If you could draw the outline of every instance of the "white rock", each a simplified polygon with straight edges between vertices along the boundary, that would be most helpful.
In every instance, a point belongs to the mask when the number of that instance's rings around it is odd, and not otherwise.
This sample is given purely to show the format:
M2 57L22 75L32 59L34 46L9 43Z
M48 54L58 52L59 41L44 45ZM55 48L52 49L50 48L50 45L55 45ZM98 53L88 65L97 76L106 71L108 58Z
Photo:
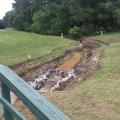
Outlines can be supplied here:
M31 86L34 88L36 88L37 84L35 83L31 83Z
M45 81L47 79L46 75L42 75L42 77Z

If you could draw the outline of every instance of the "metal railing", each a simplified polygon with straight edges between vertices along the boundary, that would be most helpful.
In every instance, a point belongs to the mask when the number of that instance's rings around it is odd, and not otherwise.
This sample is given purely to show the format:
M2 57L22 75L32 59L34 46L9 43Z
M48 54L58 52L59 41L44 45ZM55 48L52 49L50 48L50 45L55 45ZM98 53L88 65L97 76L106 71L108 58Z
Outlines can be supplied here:
M70 120L70 118L68 117L63 113L55 106L44 97L41 95L36 91L21 78L10 69L7 67L0 65L0 76L1 88L2 96L0 96L0 102L2 103L4 110L4 116L5 120L13 120L15 118L19 120L27 120L20 112L11 105L11 100L10 91L14 92L18 98L20 98L23 102L31 111L36 117L39 120Z

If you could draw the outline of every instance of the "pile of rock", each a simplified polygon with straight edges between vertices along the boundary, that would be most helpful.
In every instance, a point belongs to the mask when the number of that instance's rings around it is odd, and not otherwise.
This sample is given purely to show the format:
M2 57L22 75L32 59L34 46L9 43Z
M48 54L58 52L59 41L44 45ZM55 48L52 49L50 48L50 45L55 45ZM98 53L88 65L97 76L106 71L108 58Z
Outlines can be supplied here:
M57 81L57 85L56 83L51 89L51 91L57 90L58 89L62 89L62 87L65 87L68 82L70 82L71 79L75 79L73 78L77 75L76 74L74 69L70 69L72 70L67 71L66 76L61 79L62 80Z
M67 85L65 84L68 83L70 79L74 79L74 78L76 75L76 73L74 69L72 69L66 72L53 69L52 69L48 71L44 74L36 79L35 80L35 81L31 83L31 85L34 89L39 90L43 88L49 84L48 80L49 81L51 78L54 82L54 86L53 84L50 88L51 92L52 91L60 88ZM60 78L57 80L55 80L55 78Z

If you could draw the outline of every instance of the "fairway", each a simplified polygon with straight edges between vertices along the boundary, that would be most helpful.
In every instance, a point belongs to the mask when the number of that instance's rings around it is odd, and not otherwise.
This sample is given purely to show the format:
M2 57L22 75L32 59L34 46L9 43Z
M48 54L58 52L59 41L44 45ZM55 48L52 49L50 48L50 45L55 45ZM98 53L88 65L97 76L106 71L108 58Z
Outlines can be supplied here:
M28 57L28 53L31 57L31 59L39 59L44 62L48 60L58 56L64 53L66 50L75 48L76 46L76 42L63 38L55 36L48 36L40 35L33 33L20 32L13 29L7 29L5 30L0 30L0 64L3 64L8 66L12 66L14 65L28 60L27 55ZM47 58L44 56L48 56Z

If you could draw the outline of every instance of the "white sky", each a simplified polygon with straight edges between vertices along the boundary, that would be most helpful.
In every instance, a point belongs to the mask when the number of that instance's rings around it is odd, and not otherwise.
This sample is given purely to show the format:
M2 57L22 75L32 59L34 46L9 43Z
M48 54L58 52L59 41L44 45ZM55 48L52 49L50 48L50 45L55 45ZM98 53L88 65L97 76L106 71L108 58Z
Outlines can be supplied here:
M10 11L12 8L12 3L15 1L13 0L0 0L0 19L2 19L7 11Z

